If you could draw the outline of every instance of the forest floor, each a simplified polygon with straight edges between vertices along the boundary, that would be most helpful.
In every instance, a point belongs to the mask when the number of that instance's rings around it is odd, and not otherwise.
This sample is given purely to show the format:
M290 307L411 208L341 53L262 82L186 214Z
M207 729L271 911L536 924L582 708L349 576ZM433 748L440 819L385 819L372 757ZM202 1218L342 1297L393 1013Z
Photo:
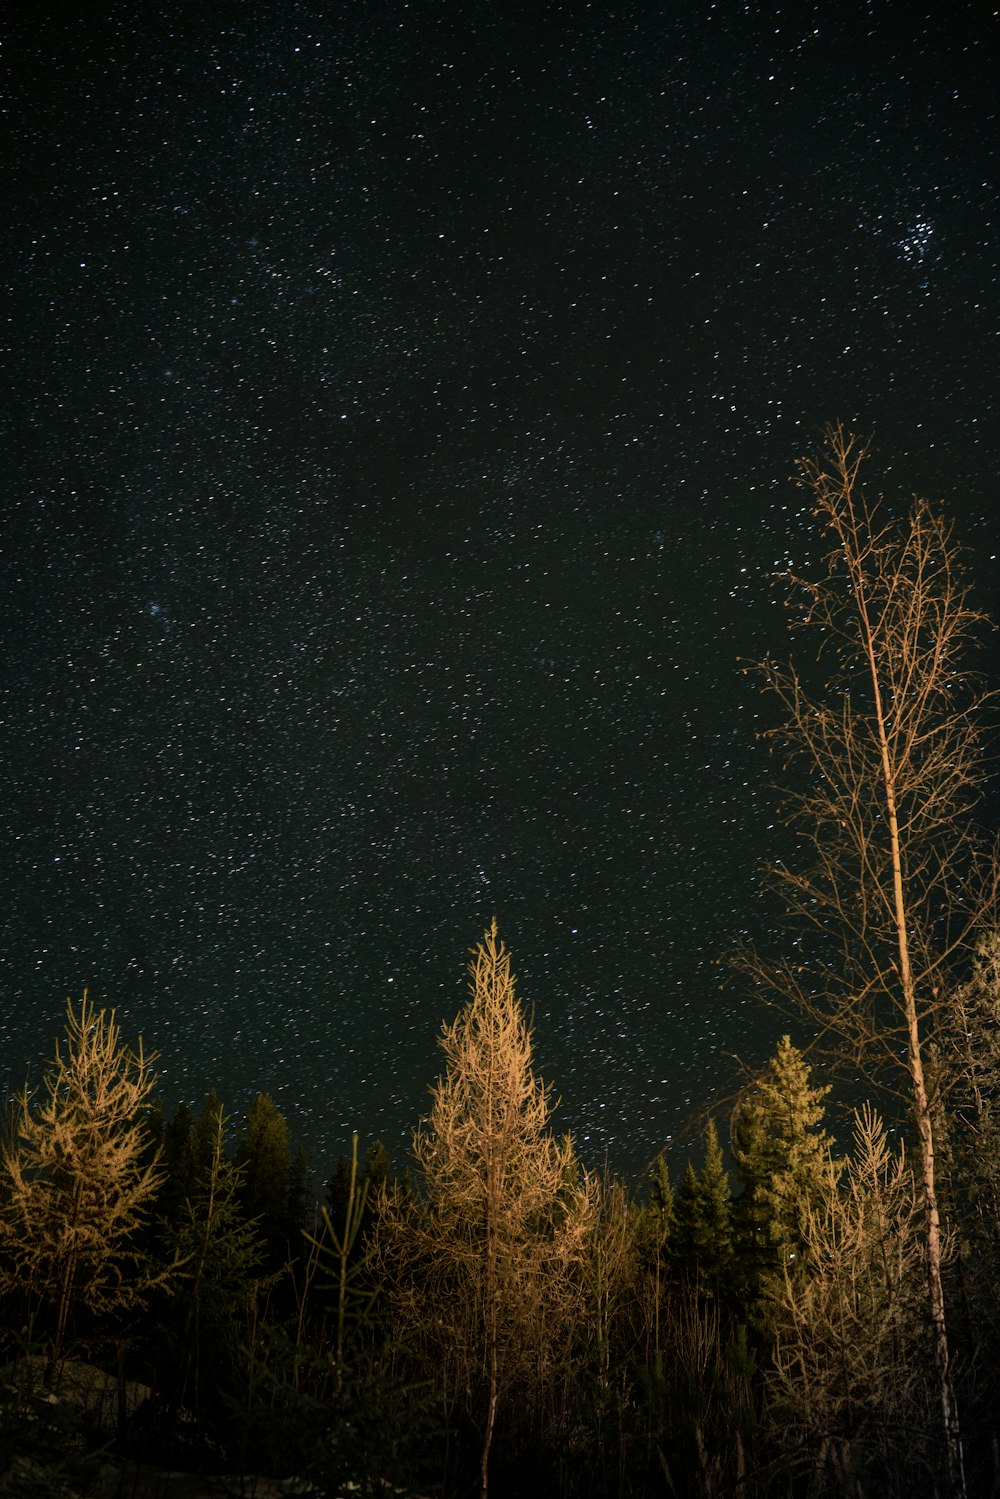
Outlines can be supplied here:
M105 1465L95 1486L87 1491L87 1499L290 1499L310 1492L295 1478L259 1478L249 1474L239 1476L227 1475L183 1474L149 1466L145 1463L119 1462Z
M60 1368L51 1393L44 1389L45 1360L28 1356L1 1373L5 1383L15 1394L17 1410L15 1422L19 1437L6 1472L0 1474L0 1496L34 1492L83 1499L223 1499L288 1499L311 1492L309 1485L294 1477L280 1480L251 1475L206 1474L170 1469L115 1456L100 1450L105 1439L109 1448L122 1420L129 1423L154 1394L149 1387L134 1381L125 1381L120 1392L118 1379L93 1365L78 1360L66 1361Z
M105 1464L95 1486L86 1490L86 1499L289 1499L310 1491L296 1480L276 1480L249 1475L239 1476L228 1475L210 1476L170 1471L130 1461Z

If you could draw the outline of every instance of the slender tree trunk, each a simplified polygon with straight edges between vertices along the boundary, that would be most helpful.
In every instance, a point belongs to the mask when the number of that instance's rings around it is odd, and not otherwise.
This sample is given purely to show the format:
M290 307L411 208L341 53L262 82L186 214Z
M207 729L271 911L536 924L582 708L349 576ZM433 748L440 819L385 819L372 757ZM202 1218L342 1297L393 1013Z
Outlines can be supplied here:
M494 1038L490 1036L487 1045L486 1131L484 1157L485 1177L485 1273L488 1392L487 1412L481 1456L480 1483L480 1499L488 1499L489 1460L493 1437L498 1399L498 1303L499 1299L498 1264L499 1246L497 1240L502 1202L502 1185L498 1178L500 1166L495 1135L494 1108L496 1059Z
M67 1257L63 1271L54 1333L45 1370L43 1383L46 1390L51 1391L62 1352L68 1320L75 1275L76 1255L71 1251Z
M126 1438L128 1421L128 1409L127 1388L125 1376L126 1364L129 1342L127 1338L119 1338L116 1348L116 1362L117 1384L116 1392L117 1404L117 1422L119 1447L123 1449Z
M487 1499L489 1460L494 1430L497 1405L498 1383L497 1312L495 1293L490 1299L489 1326L488 1332L489 1342L489 1388L486 1425L481 1456L480 1487L481 1499Z
M343 1232L337 1248L338 1278L338 1293L335 1386L339 1394L343 1388L343 1365L347 1319L347 1294L349 1274L349 1260L355 1237L352 1231L360 1222L360 1215L356 1213L357 1195L358 1134L354 1132L352 1139L352 1159L349 1190Z
M936 1178L935 1131L922 1052L934 1016L945 1013L936 988L976 933L995 918L995 890L978 890L979 839L965 823L986 779L979 716L993 695L959 662L986 618L973 608L951 525L932 506L916 499L908 521L887 519L882 504L853 494L868 446L839 425L829 428L824 453L798 465L820 531L837 538L820 582L789 576L802 601L794 622L820 631L817 653L830 663L820 697L812 698L795 670L766 660L761 668L788 715L772 736L788 748L790 761L805 756L814 771L807 789L793 792L787 826L803 829L817 856L810 869L774 868L775 884L784 891L790 913L821 937L815 976L787 961L770 967L752 955L745 969L839 1035L847 1057L905 1059L906 1079L899 1089L912 1108L920 1165L923 1248L949 1494L964 1499L967 1492L957 1405L951 1372L942 1267L942 1233ZM830 916L844 928L841 953L828 946ZM863 707L852 703L855 671L864 675Z
M200 1307L202 1287L214 1225L215 1203L221 1147L221 1127L220 1123L211 1169L206 1218L182 1333L182 1358L175 1383L175 1402L172 1419L175 1423L180 1407L187 1401L192 1368L194 1367L195 1401L197 1405L201 1346Z
M963 1454L957 1404L952 1381L942 1271L942 1246L935 1174L935 1153L932 1120L925 1080L915 988L910 957L895 780L874 643L860 567L856 568L851 561L875 703L890 842L893 883L893 914L896 932L914 1113L918 1136L926 1225L926 1259L930 1313L944 1429L950 1493L957 1499L964 1499L966 1492Z
M80 1214L82 1186L78 1180L74 1188L72 1213L68 1229L70 1247L67 1253L62 1274L54 1334L45 1370L43 1383L46 1390L51 1390L62 1353L76 1278L78 1258L75 1243Z
M497 1237L501 1207L502 1188L497 1178L499 1164L494 1136L493 1102L494 1092L494 1049L491 1041L488 1050L488 1088L486 1104L487 1131L485 1149L485 1272L488 1391L487 1413L481 1457L480 1486L480 1499L488 1499L489 1459L495 1424L498 1395L498 1249Z

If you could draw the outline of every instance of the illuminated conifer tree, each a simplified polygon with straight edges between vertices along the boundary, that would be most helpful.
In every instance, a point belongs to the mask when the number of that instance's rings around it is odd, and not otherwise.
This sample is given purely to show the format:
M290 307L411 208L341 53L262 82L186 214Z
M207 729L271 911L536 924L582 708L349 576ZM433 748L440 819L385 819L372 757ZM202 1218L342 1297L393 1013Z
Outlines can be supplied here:
M813 1204L823 1196L832 1164L832 1140L822 1127L829 1086L814 1086L811 1080L811 1069L787 1035L782 1037L765 1071L745 1095L733 1119L732 1148L742 1188L738 1203L740 1249L751 1295L758 1295L769 1278L796 1262L803 1250L802 1226Z
M480 1492L487 1495L491 1446L501 1403L516 1381L544 1381L560 1317L559 1305L567 1274L581 1261L593 1215L591 1186L579 1176L570 1139L557 1140L548 1129L552 1103L548 1087L534 1075L530 1031L517 998L509 953L499 938L495 920L471 956L469 1001L453 1023L445 1025L440 1042L446 1058L445 1072L432 1089L432 1109L415 1133L418 1202L405 1193L383 1195L376 1250L398 1320L431 1348L435 1363L452 1371L453 1388L471 1392L481 1424Z
M135 1240L161 1180L158 1163L150 1160L143 1116L155 1083L152 1059L123 1045L114 1012L97 1011L85 992L79 1008L68 1002L65 1047L59 1044L37 1094L25 1086L15 1102L14 1133L1 1155L0 1236L10 1267L8 1277L13 1286L52 1313L46 1380L51 1383L77 1308L104 1315L141 1303L149 1284Z

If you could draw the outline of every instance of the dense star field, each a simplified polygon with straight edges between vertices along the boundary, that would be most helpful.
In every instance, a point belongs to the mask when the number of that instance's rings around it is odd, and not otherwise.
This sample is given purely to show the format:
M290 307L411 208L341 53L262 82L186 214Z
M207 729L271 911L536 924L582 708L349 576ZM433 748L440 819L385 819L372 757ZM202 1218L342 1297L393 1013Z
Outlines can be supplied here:
M167 1100L197 1102L213 1083L237 1116L255 1091L270 1091L319 1157L380 1133L398 1164L439 1064L435 1036L464 1000L466 951L496 913L535 1018L538 1056L587 1161L635 1171L749 1062L769 1054L782 1025L749 995L720 987L716 959L738 932L755 929L754 866L774 848L774 768L754 736L768 714L738 661L786 645L776 570L820 557L791 468L831 419L876 432L874 468L893 497L939 496L956 519L986 608L997 601L998 23L987 7L856 4L485 5L375 0L355 5L126 6L10 27L4 251L7 494L2 549L4 882L0 1054L10 1084L49 1055L66 996L85 987L159 1051Z

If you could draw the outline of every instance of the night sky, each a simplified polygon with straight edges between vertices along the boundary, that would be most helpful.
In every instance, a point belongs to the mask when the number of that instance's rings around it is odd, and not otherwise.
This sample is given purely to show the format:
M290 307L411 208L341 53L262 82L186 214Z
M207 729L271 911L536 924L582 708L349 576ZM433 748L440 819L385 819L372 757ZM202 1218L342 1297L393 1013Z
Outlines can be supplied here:
M464 1002L467 953L495 912L535 1019L537 1055L586 1162L633 1172L732 1081L740 1058L762 1061L784 1026L749 995L721 987L717 958L739 932L756 930L755 866L774 849L775 768L754 736L768 715L738 660L787 648L774 570L820 557L792 465L832 419L877 435L873 471L902 506L913 491L943 499L969 548L981 604L994 609L998 588L998 24L993 6L854 3L488 4L440 0L157 6L112 4L73 16L26 7L6 37L2 617L2 917L0 1067L11 1086L50 1055L68 994L90 993L158 1051L166 1100L198 1102L213 1083L237 1117L257 1090L271 1092L319 1160L380 1133L398 1165L439 1066L438 1031Z

